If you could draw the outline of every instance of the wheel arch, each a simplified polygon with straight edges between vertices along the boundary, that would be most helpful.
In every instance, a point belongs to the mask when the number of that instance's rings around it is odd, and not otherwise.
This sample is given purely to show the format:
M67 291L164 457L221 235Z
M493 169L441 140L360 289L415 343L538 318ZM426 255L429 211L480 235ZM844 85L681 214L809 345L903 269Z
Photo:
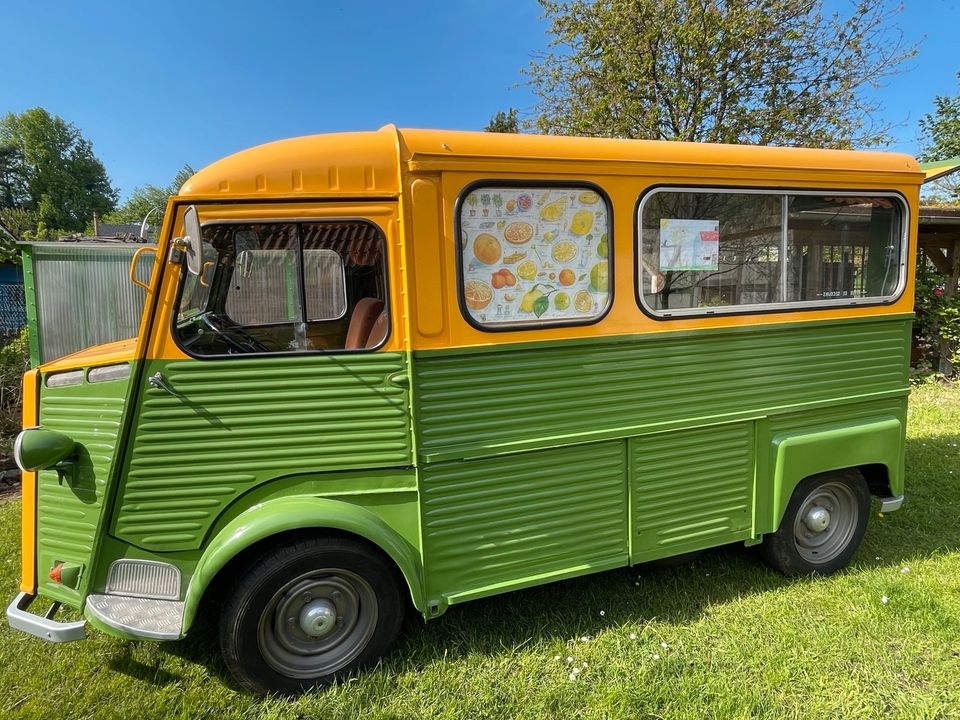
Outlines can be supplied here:
M862 474L873 494L899 494L903 487L903 448L904 428L901 419L893 416L866 422L840 425L809 431L779 434L772 441L773 492L771 515L767 518L770 531L777 529L796 486L807 477L830 471L856 469Z
M325 498L295 496L276 499L259 504L240 514L224 527L207 545L191 577L184 601L182 632L186 633L196 618L200 603L221 576L234 562L267 545L288 538L325 531L357 538L368 543L384 554L394 565L407 586L412 604L422 613L425 607L421 564L418 551L383 520L367 509L347 502Z

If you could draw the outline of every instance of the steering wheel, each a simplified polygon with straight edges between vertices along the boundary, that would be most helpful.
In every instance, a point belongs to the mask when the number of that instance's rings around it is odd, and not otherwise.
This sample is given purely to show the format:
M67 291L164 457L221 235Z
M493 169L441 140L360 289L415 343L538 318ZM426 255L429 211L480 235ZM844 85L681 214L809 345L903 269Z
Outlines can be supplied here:
M201 317L205 325L218 336L224 340L229 347L228 353L236 352L243 353L264 353L271 350L240 326L217 315L217 320L222 323L222 327L213 322L211 313L203 313Z

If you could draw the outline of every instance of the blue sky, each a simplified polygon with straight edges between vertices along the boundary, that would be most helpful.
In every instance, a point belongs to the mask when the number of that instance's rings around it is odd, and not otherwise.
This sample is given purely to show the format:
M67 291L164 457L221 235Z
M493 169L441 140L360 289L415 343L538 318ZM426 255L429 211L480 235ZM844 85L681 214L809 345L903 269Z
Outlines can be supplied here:
M0 80L0 114L40 105L76 124L91 141L123 197L144 183L166 184L185 161L197 168L237 150L274 139L317 132L370 129L392 122L401 126L481 129L495 111L510 106L529 108L533 101L518 72L548 40L535 0L409 0L405 3L369 0L265 3L261 1L139 3L99 0L95 2L18 2L3 9L5 55L8 69ZM931 109L934 96L960 93L956 75L960 65L956 40L960 17L960 0L910 0L897 21L909 42L920 42L919 54L906 71L878 92L888 119L905 125L896 129L893 150L916 152L918 118ZM846 8L848 0L827 0L828 7Z

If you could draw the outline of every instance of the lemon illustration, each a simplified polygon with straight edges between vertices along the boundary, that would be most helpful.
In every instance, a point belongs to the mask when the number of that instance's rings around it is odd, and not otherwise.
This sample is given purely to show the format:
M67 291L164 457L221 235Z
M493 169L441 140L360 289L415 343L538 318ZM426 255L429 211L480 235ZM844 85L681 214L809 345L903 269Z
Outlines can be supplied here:
M527 260L520 263L517 267L517 275L524 280L531 280L535 278L537 273L537 268L535 263L531 260Z
M565 197L545 205L540 212L540 218L545 221L550 222L554 222L560 219L566 211L567 201Z
M560 263L568 263L576 257L578 250L577 245L570 241L562 241L553 246L552 255L553 259Z
M548 242L550 242L554 239L555 235L553 231L546 231L543 235L543 239Z
M533 289L533 290L526 292L521 300L519 311L526 313L530 313L534 312L534 303L545 294L540 289Z
M580 210L574 214L569 231L576 235L584 235L588 233L592 226L593 222L593 216L590 210Z
M599 292L607 292L609 287L608 278L608 266L606 262L601 262L596 264L591 268L590 275L590 282L591 288Z
M576 310L582 313L587 313L591 311L593 306L593 299L589 292L582 290L575 295L574 304Z
M606 233L601 235L600 241L597 248L597 252L598 256L604 259L608 257L609 250L608 245L608 238Z
M593 204L597 203L599 199L599 195L595 192L591 191L586 191L579 194L578 198L581 203L588 204Z
M554 304L557 310L562 311L567 309L570 305L570 299L569 295L565 292L559 292L554 295Z

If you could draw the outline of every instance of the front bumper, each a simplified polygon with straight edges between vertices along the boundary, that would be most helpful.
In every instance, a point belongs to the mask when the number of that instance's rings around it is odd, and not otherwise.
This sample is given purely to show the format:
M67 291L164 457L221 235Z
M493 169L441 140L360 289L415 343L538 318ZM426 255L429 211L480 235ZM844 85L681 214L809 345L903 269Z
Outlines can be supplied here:
M8 623L13 628L51 642L61 643L84 639L86 621L62 622L53 619L60 607L60 603L55 602L43 616L36 615L26 611L30 604L36 599L35 595L21 592L13 600L6 609Z
M895 511L901 508L904 501L904 495L898 495L898 496L882 498L880 500L880 512L882 513Z

